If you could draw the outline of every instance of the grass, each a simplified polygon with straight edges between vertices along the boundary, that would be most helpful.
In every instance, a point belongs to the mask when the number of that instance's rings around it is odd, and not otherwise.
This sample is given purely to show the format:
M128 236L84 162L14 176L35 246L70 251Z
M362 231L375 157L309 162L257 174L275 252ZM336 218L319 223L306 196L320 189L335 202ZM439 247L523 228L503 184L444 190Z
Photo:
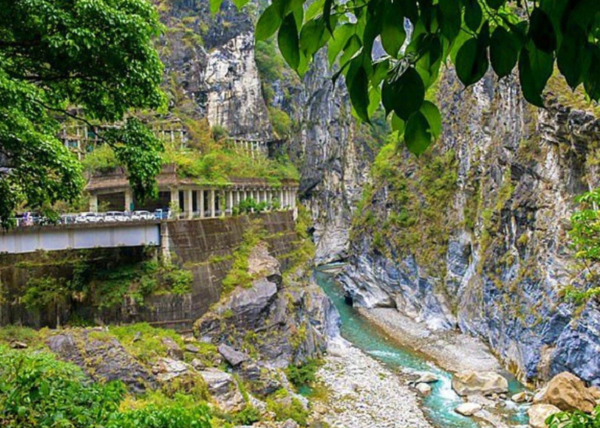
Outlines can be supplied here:
M157 357L165 357L167 354L167 348L163 343L163 338L170 338L183 348L184 344L181 336L172 330L155 328L146 323L135 324L122 326L111 326L108 331L117 338L126 350L126 351L145 364L151 364Z

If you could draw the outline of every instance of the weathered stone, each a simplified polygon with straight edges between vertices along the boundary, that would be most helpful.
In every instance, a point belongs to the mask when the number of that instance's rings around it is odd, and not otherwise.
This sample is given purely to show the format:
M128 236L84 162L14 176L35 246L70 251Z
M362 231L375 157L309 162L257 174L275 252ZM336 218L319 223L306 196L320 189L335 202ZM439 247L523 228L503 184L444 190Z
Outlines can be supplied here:
M558 413L562 410L552 405L546 404L534 404L528 409L527 413L529 417L529 425L533 428L547 428L547 424L545 422L550 415Z
M26 343L17 341L14 341L10 343L11 348L16 349L24 349L28 348L28 345Z
M261 367L257 364L250 361L249 363L243 364L239 370L239 374L249 385L251 391L261 397L266 397L281 389L282 385L278 378L279 377L277 373L271 369L266 367Z
M588 389L588 390L593 397L597 400L600 400L600 388L596 387L598 386L593 386L589 388Z
M183 358L183 351L179 345L172 339L169 337L163 337L162 339L162 343L166 348L167 352L167 356L173 358L182 360Z
M91 376L110 381L118 380L123 382L129 389L135 392L143 392L149 387L155 387L156 380L153 375L134 358L128 354L121 344L114 338L109 336L99 338L89 333L105 333L105 329L90 329L80 332L75 332L55 335L48 338L45 344L62 359L78 365Z
M224 344L219 345L218 350L223 357L231 366L236 367L246 361L250 360L250 358L246 353L240 352L229 346L223 343Z
M199 349L195 346L190 344L186 344L188 345L185 345L184 350L191 353L198 353L199 351Z
M464 416L472 416L476 413L481 410L482 406L480 404L467 402L462 404L455 408L455 411L460 414Z
M248 273L254 277L263 277L279 285L281 282L280 264L278 260L270 254L267 245L263 242L253 248L248 258Z
M415 387L422 396L427 396L431 393L432 389L430 385L426 383L418 383Z
M531 398L530 395L523 391L523 392L518 393L511 396L511 400L516 403L523 403L529 401L530 401Z
M211 395L221 409L229 412L242 410L245 404L245 401L232 375L216 369L208 369L199 372L206 383L209 391Z
M579 410L586 413L591 413L594 409L596 405L596 399L593 394L577 376L567 372L563 372L555 376L546 387L544 392L540 396L536 397L536 402L550 404L555 406L564 411L568 411Z
M182 361L170 358L159 358L155 363L152 368L153 373L157 375L158 380L162 382L167 382L175 378L189 374L191 371L191 366L187 364Z
M482 373L470 371L455 373L452 379L452 387L459 395L463 396L481 394L488 395L508 392L508 382L506 378L494 372L484 372Z
M425 373L420 374L419 378L414 382L418 383L433 383L438 381L439 379L440 378L436 375L432 373L427 372Z
M299 428L299 427L298 423L290 419L286 420L281 426L281 428Z
M202 370L206 368L206 365L200 360L196 358L194 358L190 363L193 368L197 370Z

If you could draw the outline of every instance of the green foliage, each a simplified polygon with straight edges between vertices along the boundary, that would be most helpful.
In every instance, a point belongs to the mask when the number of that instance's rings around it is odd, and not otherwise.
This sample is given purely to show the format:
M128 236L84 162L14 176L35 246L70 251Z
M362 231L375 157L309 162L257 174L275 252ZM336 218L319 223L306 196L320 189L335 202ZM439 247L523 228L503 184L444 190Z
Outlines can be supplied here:
M577 410L572 412L561 412L550 416L546 421L549 428L596 428L600 426L600 408L597 407L594 413L590 415Z
M252 250L258 245L265 236L265 232L263 228L260 220L253 220L248 229L244 232L242 242L238 248L234 251L232 267L222 282L223 292L227 293L239 286L249 287L255 278L248 271L249 267L248 260Z
M109 428L207 428L211 428L210 418L208 414L208 410L206 406L198 406L190 409L177 404L167 407L149 407L129 412L118 413L109 426Z
M391 257L393 252L397 255L414 255L420 265L428 268L432 274L441 275L442 266L438 261L445 256L450 232L454 225L450 207L457 184L457 163L455 153L451 150L441 154L429 150L418 159L399 152L396 143L392 141L382 148L376 158L371 169L372 183L365 187L363 198L358 205L353 221L352 232L372 237L372 244L375 249ZM377 201L380 192L385 190L392 209L379 210Z
M30 346L37 344L40 338L41 334L37 331L30 328L14 325L8 325L0 328L0 342L3 343L20 342L25 343Z
M143 363L149 364L156 360L157 357L163 357L167 356L167 348L163 342L163 338L169 338L183 348L184 344L179 334L172 330L155 328L146 323L139 323L135 324L120 326L111 326L109 332L115 336L128 352Z
M252 406L247 404L242 411L238 412L233 418L233 422L237 425L250 426L256 422L260 421L260 414L259 410Z
M52 355L44 352L34 353L14 351L0 345L0 358L2 362L0 369L0 422L2 426L18 428L51 427L62 427L85 428L106 426L117 409L125 391L123 385L116 383L104 385L87 382L79 367L66 363L56 361Z
M176 164L179 176L197 179L198 183L217 185L226 185L230 183L230 178L264 178L272 185L279 185L283 179L299 179L299 173L286 156L278 159L272 159L264 157L254 157L227 147L226 142L218 143L214 142L205 153L190 149L183 149L179 146L167 145L163 158L163 164Z
M580 196L575 200L580 204L580 208L571 215L571 228L569 235L576 259L580 262L579 268L580 272L575 281L564 289L564 296L578 303L584 303L600 294L600 286L597 285L600 278L599 264L600 260L600 212L599 208L600 198L600 189L595 189ZM576 286L581 283L585 285Z
M294 398L289 399L289 397L283 399L275 397L277 398L268 398L266 402L268 411L273 412L277 421L284 421L291 419L295 421L302 426L307 426L309 413L298 399Z
M316 373L323 364L323 361L316 359L309 359L303 364L299 366L293 365L288 366L285 372L288 379L294 386L299 387L310 384L314 383L316 380Z
M67 117L88 123L98 137L113 148L120 163L127 167L131 184L139 200L153 192L154 178L160 168L160 144L138 120L126 117L130 109L159 108L164 105L164 97L159 88L162 78L163 67L151 40L160 34L161 26L157 12L148 0L81 2L42 0L13 2L4 0L0 4L0 118L0 150L2 154L2 166L10 170L0 178L0 223L4 228L11 225L11 218L17 206L25 204L31 209L51 212L50 206L60 200L72 201L78 199L84 184L81 165L58 138L60 120ZM101 123L124 122L119 129L97 125ZM76 110L69 110L69 106L77 106Z
M438 111L429 117L421 112L424 90L434 86L442 68L451 60L461 82L468 86L480 81L491 66L499 78L506 77L517 67L523 95L532 104L543 108L543 92L556 64L571 89L582 86L589 97L597 102L600 97L600 3L592 1L576 2L554 2L547 0L535 0L528 2L501 0L441 0L435 1L393 0L321 0L317 2L283 0L275 1L264 11L257 24L256 40L267 40L276 33L280 50L287 63L301 76L305 74L316 53L327 46L330 64L340 71L334 76L344 75L355 115L367 123L381 101L396 123L403 123L399 128L409 151L420 155L436 137ZM374 42L379 37L387 56L373 58L372 53ZM405 48L401 49L406 39L405 20L410 21L413 32ZM223 0L211 0L212 10L218 10ZM248 0L239 0L243 6Z
M86 428L211 428L210 418L206 405L193 403L184 396L178 396L177 401L161 399L159 403L147 402L143 399L144 406L127 411L120 411L120 407L127 407L125 399L125 387L120 383L111 382L106 384L90 382L78 366L56 360L53 355L43 352L15 351L0 345L0 358L3 363L0 369L0 424L5 427L16 428L55 427Z

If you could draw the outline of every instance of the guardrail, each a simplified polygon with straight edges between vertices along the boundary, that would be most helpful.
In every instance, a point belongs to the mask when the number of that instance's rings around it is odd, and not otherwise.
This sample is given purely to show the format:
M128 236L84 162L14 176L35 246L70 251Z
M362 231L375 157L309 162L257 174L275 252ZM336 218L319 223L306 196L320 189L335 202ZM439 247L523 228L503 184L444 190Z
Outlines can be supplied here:
M13 218L16 227L49 226L61 225L80 224L114 223L115 224L126 222L141 222L172 219L170 211L157 212L144 214L139 214L128 212L116 212L111 214L105 213L91 213L91 212L72 214L66 214L60 215L56 220L41 216L27 216Z

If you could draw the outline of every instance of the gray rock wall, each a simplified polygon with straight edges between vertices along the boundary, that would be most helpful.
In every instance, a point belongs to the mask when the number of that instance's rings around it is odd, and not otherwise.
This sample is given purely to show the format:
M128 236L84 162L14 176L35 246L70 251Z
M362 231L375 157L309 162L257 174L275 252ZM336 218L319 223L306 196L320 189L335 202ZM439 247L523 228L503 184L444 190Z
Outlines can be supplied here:
M600 312L595 301L578 308L560 298L560 289L570 282L575 272L567 233L575 196L598 185L596 166L599 123L592 114L566 109L551 101L546 111L535 110L524 102L513 79L497 84L489 77L473 88L464 92L452 74L444 78L438 94L443 110L445 135L435 148L436 156L451 158L452 179L445 183L451 190L442 193L431 176L434 171L430 163L407 161L397 163L399 178L428 183L418 188L416 202L402 193L397 179L380 177L375 180L366 209L371 220L362 223L365 227L355 231L349 266L340 278L356 305L394 307L434 329L459 329L483 338L509 367L526 379L545 379L564 370L573 372L585 380L600 384L599 333ZM424 214L410 222L397 216L407 210ZM436 218L436 224L427 223L427 216ZM430 214L432 208L441 211L441 215ZM442 201L433 202L437 194Z

